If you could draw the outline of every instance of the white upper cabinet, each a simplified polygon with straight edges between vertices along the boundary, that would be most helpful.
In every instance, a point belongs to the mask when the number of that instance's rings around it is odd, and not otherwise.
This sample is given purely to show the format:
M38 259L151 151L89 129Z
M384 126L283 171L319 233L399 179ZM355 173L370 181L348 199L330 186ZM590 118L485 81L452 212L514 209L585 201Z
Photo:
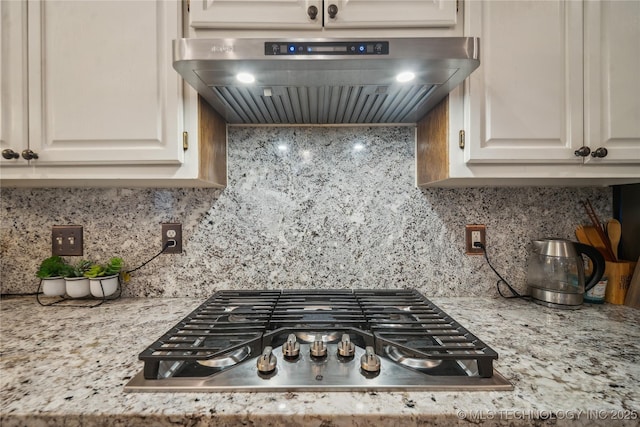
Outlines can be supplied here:
M234 29L243 28L252 29L256 28L265 29L320 29L322 25L322 0L307 1L303 0L282 0L276 1L266 0L258 1L236 0L190 0L189 5L189 15L190 25L195 28L230 28Z
M36 187L132 186L153 187L224 187L226 183L226 124L212 112L203 111L197 97L190 88L184 89L182 80L172 67L171 42L182 34L182 2L161 0L93 1L0 1L1 20L0 93L0 137L5 156L20 154L18 159L0 157L2 186ZM30 150L38 156L29 161L23 155L24 150Z
M590 1L585 3L585 130L585 145L590 147L592 152L604 147L607 151L606 157L587 156L587 162L595 164L639 162L640 156L640 1Z
M640 182L640 17L640 1L528 1L478 1L465 2L464 36L480 37L480 67L471 74L464 86L453 91L446 102L435 108L418 124L416 137L417 147L417 185L423 186L548 185L614 185Z
M465 163L579 164L594 165L616 163L640 163L640 80L636 77L640 66L640 2L634 1L472 1L467 3L465 35L481 37L481 65L469 78L467 84L468 148L465 152Z
M2 153L0 163L1 167L14 166L24 166L28 163L20 156L23 150L28 149L27 90L27 57L26 53L27 35L27 6L26 2L8 1L0 1L0 149Z
M201 29L287 29L318 30L336 28L387 28L410 27L435 27L454 26L456 22L456 0L324 0L282 0L278 1L266 0L257 1L241 0L191 0L189 4L189 21L192 28Z
M455 0L411 0L407 1L399 0L324 0L324 25L327 29L332 28L364 28L425 27L454 26L456 22L457 5Z
M467 162L514 162L536 163L568 162L577 163L583 161L573 153L583 144L583 75L582 4L574 1L473 1L467 3L468 35L481 37L481 65L470 77L468 82L470 107L469 136L469 149L465 151Z
M29 109L30 148L39 155L38 164L113 164L182 163L183 155L179 125L179 94L180 79L171 67L171 40L178 36L178 7L173 1L28 1Z

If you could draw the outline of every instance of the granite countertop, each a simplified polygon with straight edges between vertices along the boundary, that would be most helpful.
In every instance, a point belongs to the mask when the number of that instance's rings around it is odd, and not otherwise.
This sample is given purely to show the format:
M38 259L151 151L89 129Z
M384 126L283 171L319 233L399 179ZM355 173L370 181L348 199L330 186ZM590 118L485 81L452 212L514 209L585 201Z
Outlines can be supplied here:
M585 305L581 310L561 311L539 306L525 301L484 298L432 298L433 302L499 353L495 368L513 383L515 390L504 392L419 392L257 393L126 393L122 390L126 382L143 367L137 354L201 303L202 299L121 299L96 308L41 307L31 298L6 298L1 301L0 424L4 427L19 425L95 425L106 426L191 425L330 426L453 425L473 423L496 425L559 425L578 422L584 425L637 425L640 408L640 310L610 305Z

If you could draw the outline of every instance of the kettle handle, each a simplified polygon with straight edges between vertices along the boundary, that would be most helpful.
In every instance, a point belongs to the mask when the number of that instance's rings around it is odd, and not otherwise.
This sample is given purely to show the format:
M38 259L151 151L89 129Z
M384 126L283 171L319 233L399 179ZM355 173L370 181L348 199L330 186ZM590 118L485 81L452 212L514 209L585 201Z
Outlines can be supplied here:
M587 256L591 261L593 266L593 270L591 275L588 280L585 284L585 292L589 290L595 286L600 280L604 274L605 268L606 267L605 260L602 254L595 248L591 246L580 243L575 243L576 248L579 253Z

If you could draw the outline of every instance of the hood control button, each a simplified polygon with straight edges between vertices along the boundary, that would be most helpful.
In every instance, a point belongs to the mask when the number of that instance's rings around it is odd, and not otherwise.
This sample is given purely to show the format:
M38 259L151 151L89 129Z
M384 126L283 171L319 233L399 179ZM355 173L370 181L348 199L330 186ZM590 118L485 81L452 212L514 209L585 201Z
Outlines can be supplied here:
M375 353L372 346L367 346L365 354L361 358L361 367L363 371L370 372L376 372L380 371L380 359Z
M355 353L355 345L351 342L348 334L343 334L341 342L338 345L338 355L345 357L353 357Z

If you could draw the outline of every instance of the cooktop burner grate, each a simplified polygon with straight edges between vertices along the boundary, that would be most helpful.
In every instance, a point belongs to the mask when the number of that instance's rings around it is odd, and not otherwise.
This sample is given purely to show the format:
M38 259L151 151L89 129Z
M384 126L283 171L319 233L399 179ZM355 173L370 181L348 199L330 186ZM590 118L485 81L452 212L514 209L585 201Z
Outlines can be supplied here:
M165 378L176 373L178 365L193 362L210 366L227 366L227 360L242 362L247 355L258 356L266 346L275 347L284 343L290 333L303 337L323 336L327 343L346 332L359 347L371 346L377 355L384 356L411 368L456 363L469 367L469 375L487 378L493 376L493 360L497 359L498 354L415 290L318 290L236 291L219 291L142 352L138 358L144 362L144 378L149 379ZM200 366L193 371L211 373ZM303 342L313 340L305 337Z

